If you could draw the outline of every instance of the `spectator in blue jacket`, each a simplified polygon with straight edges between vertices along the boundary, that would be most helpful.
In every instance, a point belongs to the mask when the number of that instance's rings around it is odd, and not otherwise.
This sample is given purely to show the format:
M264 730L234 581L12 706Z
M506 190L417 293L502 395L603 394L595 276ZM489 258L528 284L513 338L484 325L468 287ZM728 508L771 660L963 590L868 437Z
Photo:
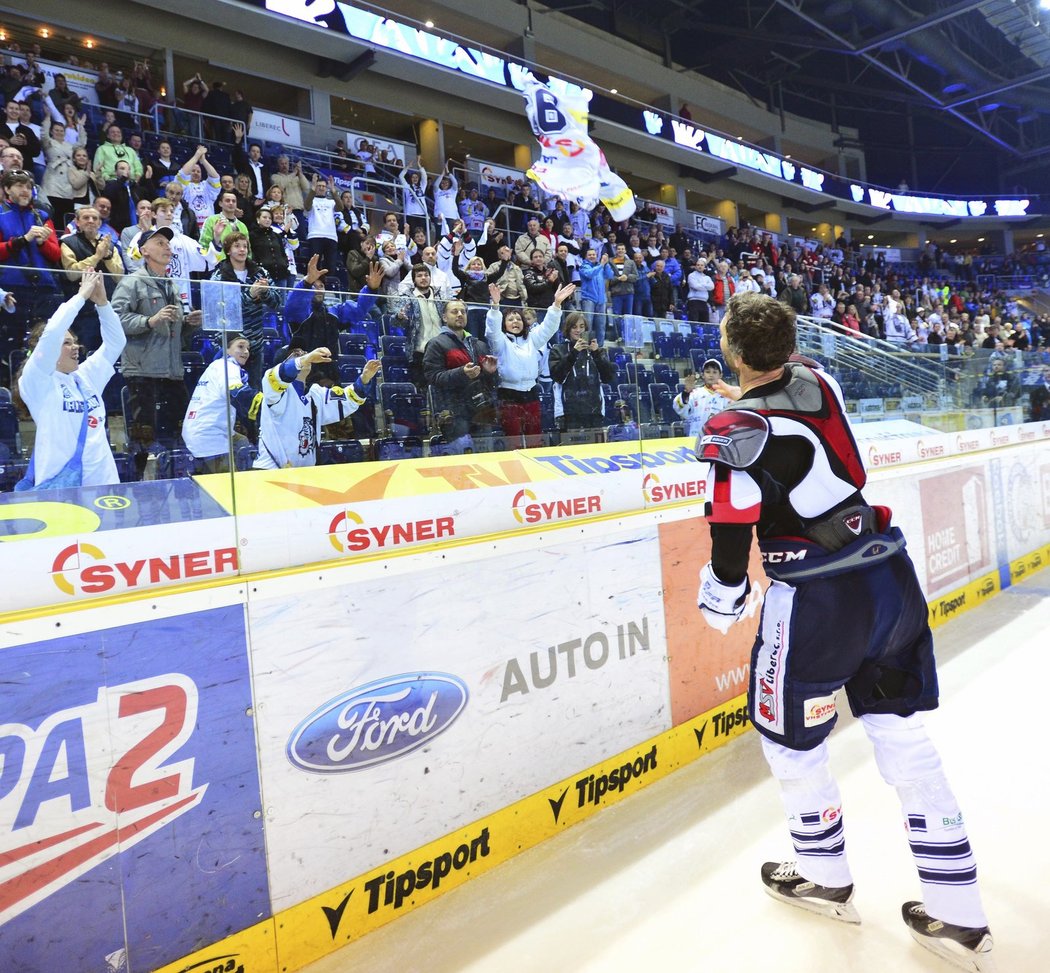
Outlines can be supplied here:
M604 345L606 328L607 299L606 294L606 281L613 279L613 271L606 253L598 260L595 249L591 248L586 251L584 262L580 265L581 286L581 309L587 317L589 327L600 348Z
M668 247L662 247L660 253L660 259L664 261L664 270L671 279L672 283L677 291L681 284L683 277L683 273L682 268L676 256L672 255Z
M635 314L648 318L653 317L653 305L651 291L651 280L655 276L655 272L647 266L644 259L645 251L638 248L631 257L636 266L637 276L635 281L633 310Z

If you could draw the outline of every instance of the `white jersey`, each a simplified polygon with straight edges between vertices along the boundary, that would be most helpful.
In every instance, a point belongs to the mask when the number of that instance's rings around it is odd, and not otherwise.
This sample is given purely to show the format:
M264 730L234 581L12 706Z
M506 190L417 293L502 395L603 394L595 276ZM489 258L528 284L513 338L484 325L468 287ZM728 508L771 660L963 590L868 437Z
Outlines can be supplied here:
M419 170L420 180L414 184L409 182L407 178L408 169L406 168L400 172L399 179L403 191L404 211L406 216L427 217L426 194L428 182L425 170Z
M345 225L341 213L337 211L336 201L329 197L314 197L311 202L310 208L306 211L308 220L308 239L314 239L321 238L331 240L337 240L337 225Z
M235 410L230 400L230 393L248 385L248 374L231 356L211 362L199 379L189 403L182 426L182 436L187 447L194 457L200 459L227 454L230 442L230 433L236 421Z
M109 304L97 308L103 344L71 374L60 373L56 367L67 331L86 301L77 295L62 304L49 319L34 351L27 360L18 381L19 391L37 426L33 457L35 483L40 483L56 475L73 456L87 411L87 429L82 460L84 487L118 483L119 477L105 428L106 412L101 394L115 370L115 365L126 343L126 337L118 316Z
M823 295L818 292L810 295L810 303L813 316L823 319L830 319L835 305L835 299L830 295Z
M183 205L188 207L194 213L199 229L203 228L204 223L209 216L214 215L214 205L219 196L221 189L221 185L218 179L203 180L198 183L194 183L180 170L177 178L178 182L183 188Z
M685 431L687 436L697 436L706 422L713 416L721 412L730 404L730 400L719 393L709 389L704 385L697 385L687 398L681 394L677 395L672 403L675 412L685 420Z
M432 190L434 205L434 216L436 220L445 219L451 227L459 218L458 205L456 199L458 192L458 182L453 173L448 172L437 178ZM441 183L446 177L450 182L450 186L446 189L439 188Z
M269 369L263 376L263 404L260 414L259 454L253 465L258 469L275 469L316 465L317 450L322 425L339 421L357 410L365 401L358 382L350 388L313 386L306 390L298 379L288 383L280 377L281 364Z

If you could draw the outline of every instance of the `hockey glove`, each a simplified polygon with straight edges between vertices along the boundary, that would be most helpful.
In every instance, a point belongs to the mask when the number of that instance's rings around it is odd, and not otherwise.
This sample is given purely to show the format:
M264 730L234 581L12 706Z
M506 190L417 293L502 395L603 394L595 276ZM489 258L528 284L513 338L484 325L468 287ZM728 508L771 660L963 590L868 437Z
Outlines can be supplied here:
M736 586L729 586L718 580L709 561L700 571L700 587L698 595L698 606L708 624L725 635L731 626L741 617L750 589L750 583L747 577Z

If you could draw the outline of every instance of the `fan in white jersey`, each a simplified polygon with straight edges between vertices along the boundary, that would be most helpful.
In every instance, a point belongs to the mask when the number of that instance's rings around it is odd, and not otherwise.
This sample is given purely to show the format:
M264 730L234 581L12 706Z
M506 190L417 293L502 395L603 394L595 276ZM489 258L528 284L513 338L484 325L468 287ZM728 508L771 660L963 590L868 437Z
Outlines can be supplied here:
M444 220L448 226L454 224L460 217L456 199L459 187L458 182L453 172L446 167L432 189L434 219L439 222Z
M39 333L30 335L31 352L18 379L18 393L38 426L33 453L25 478L14 488L20 490L102 485L120 482L105 426L106 412L101 396L127 340L119 318L108 302L102 274L92 270L82 275L78 294L61 304ZM96 305L102 335L102 346L80 364L78 342L68 328L89 299Z
M215 202L218 198L221 186L219 173L206 158L207 148L199 145L193 156L184 163L177 175L177 181L183 188L183 205L188 207L193 213L197 221L198 231L202 228L206 219L213 214ZM203 180L203 171L207 172L208 180Z
M695 375L687 375L684 381L685 393L677 395L671 404L675 412L685 420L685 431L688 436L698 436L705 423L712 417L727 407L731 400L722 394L722 368L717 359L709 359L703 363L702 371L703 383L697 386Z
M275 469L316 465L321 426L340 421L355 412L367 399L366 387L380 370L380 362L372 359L366 363L360 377L349 388L316 384L307 389L304 384L313 364L332 361L331 351L326 347L319 347L308 353L294 348L284 361L268 370L263 377L263 404L260 414L259 455L254 464L256 469Z
M247 437L233 430L237 418L255 420L262 401L261 393L250 387L245 367L250 354L250 340L242 335L233 335L228 342L225 357L220 357L206 368L198 381L187 408L182 427L183 440L195 459L197 472L218 473L230 472L229 454L231 439L235 452L248 444Z

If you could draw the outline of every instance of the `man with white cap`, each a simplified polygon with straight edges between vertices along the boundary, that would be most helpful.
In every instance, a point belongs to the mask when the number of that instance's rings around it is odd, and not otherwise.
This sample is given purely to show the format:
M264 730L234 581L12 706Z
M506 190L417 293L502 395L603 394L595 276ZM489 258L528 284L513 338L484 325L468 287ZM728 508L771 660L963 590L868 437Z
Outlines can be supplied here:
M167 272L172 256L173 228L166 226L142 233L137 246L143 258L143 268L121 279L111 301L127 336L122 371L129 388L130 410L128 436L139 477L143 474L151 445L159 439L175 442L188 401L188 394L183 378L182 358L183 332L200 327L201 311L184 311L175 284Z

